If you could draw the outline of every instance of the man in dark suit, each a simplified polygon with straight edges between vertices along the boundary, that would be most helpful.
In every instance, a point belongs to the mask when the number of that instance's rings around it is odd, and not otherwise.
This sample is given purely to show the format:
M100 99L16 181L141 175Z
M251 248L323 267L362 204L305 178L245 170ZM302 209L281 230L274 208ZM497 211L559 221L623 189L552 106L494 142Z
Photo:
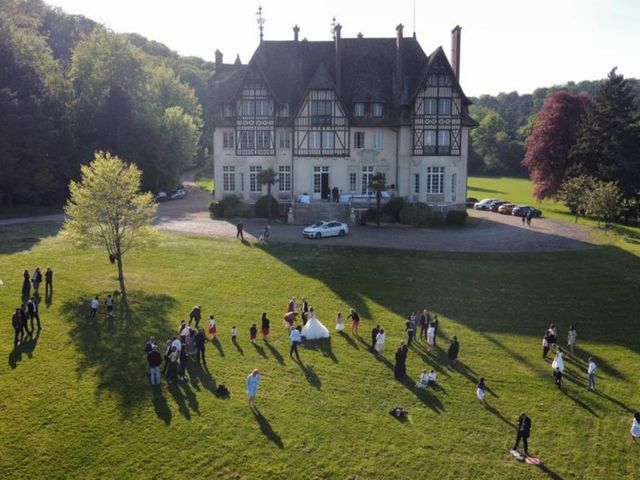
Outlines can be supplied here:
M206 338L203 328L200 328L194 338L195 343L197 351L197 360L199 363L202 362L202 366L206 369L207 368L205 356L205 352Z
M448 351L448 358L452 364L456 365L458 355L459 353L459 344L458 340L456 336L454 336L450 343L450 345Z
M191 312L190 313L189 322L189 326L191 326L191 322L195 320L195 323L196 329L199 328L199 324L201 320L201 306L197 305L199 306L194 306Z
M512 450L517 450L521 439L523 440L524 451L526 455L529 455L528 450L528 439L530 434L531 424L531 419L523 412L519 417L517 428L517 435L515 443Z
M12 317L12 325L14 329L15 334L14 341L14 347L19 346L24 337L23 328L23 320L19 308L16 308L15 312Z
M373 352L375 347L376 339L377 336L380 332L380 326L378 325L376 325L375 329L374 327L371 333L371 351Z
M38 330L42 330L41 323L39 317L38 306L34 296L32 296L27 303L27 309L30 320L31 327L31 331L34 332L34 319L36 319L38 326Z

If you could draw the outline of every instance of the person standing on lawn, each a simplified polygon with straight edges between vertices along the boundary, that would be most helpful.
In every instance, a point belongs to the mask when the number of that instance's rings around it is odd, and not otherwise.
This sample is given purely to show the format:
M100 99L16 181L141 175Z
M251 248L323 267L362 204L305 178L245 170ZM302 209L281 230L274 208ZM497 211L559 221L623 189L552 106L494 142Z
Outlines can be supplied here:
M386 336L385 332L383 328L382 327L376 337L375 348L376 356L380 357L383 354L385 342L386 340Z
M588 363L588 389L591 390L595 390L595 378L597 366L593 358L589 356Z
M406 322L405 330L407 334L407 345L410 347L414 338L415 334L415 325L413 321L414 317L415 319L415 314L412 314L408 319Z
M396 380L403 380L406 375L406 361L409 349L408 345L402 342L396 352L395 357L396 362L394 372L394 376Z
M22 327L23 337L32 333L33 332L29 330L28 325L28 318L29 318L27 310L25 305L21 304L19 309L20 315L22 322Z
M377 325L372 329L371 334L371 352L374 352L375 350L376 338L380 331L380 325Z
M243 223L241 222L236 225L237 229L236 239L237 238L238 240L238 238L242 241L244 241L243 232Z
M189 320L189 326L191 326L191 322L195 320L195 325L196 329L198 329L201 318L201 307L202 306L198 305L193 307L190 313Z
M195 335L194 340L197 351L196 356L198 363L202 362L202 365L207 368L205 356L206 337L203 328L199 328L198 333Z
M261 319L261 333L265 342L268 342L269 335L270 329L270 321L267 317L267 313L263 311Z
M562 371L557 367L554 371L553 373L554 381L556 385L559 389L562 389Z
M12 317L12 325L14 329L15 336L14 337L14 348L20 345L24 337L23 328L23 322L19 307L18 309L17 307Z
M109 318L113 318L114 316L113 310L114 306L114 302L113 298L111 294L109 294L106 299L105 302L107 314L108 319Z
M517 434L515 443L512 450L517 450L521 440L522 440L524 448L525 455L529 456L528 449L528 439L530 435L531 425L531 419L523 412L519 417L517 425Z
M358 330L360 321L360 318L358 314L354 308L349 308L350 312L348 316L347 315L347 320L351 319L351 328L352 334L356 334L357 335L359 334Z
M454 365L457 363L457 359L459 354L459 344L458 340L456 336L455 335L451 341L448 351L448 358L450 362Z
M426 334L428 318L428 313L426 309L423 309L423 310L419 317L419 328L420 326L419 335L419 340L426 340Z
M639 437L640 439L640 412L636 412L633 417L632 422L632 424L630 432L633 440L636 441Z
M39 296L39 288L42 281L42 275L40 267L36 267L32 277L32 281L34 289L34 292L35 296Z
M576 340L577 336L577 332L574 325L571 325L568 332L567 346L568 346L571 353L573 356L574 351L574 347Z
M51 267L47 267L47 269L45 273L45 295L51 295L52 293L53 271Z
M250 342L255 344L257 335L257 327L255 323L250 327L249 331L250 335Z
M248 403L251 408L255 408L255 399L260 382L260 375L258 369L254 369L247 377L246 382L246 388L248 399Z
M301 361L299 356L298 349L298 345L301 341L301 336L299 328L291 328L290 335L291 348L290 349L290 357L292 357L294 353L299 363Z
M543 360L546 359L547 356L550 348L549 345L548 336L546 333L545 335L542 342L543 352L542 356Z
M25 301L29 299L31 295L31 288L30 275L28 270L24 270L23 276L24 278L22 288L22 297L23 301Z
M35 331L34 330L34 319L36 319L38 326L38 330L42 330L39 314L38 306L36 301L35 296L32 296L27 303L27 310L29 315L31 327L31 332Z
M153 385L159 385L161 381L160 378L160 366L162 362L162 357L158 349L157 345L154 344L151 350L147 354L147 358L149 370L150 384Z
M433 331L433 347L437 346L437 336L439 325L439 320L437 315L436 316L435 314L432 322L434 330Z

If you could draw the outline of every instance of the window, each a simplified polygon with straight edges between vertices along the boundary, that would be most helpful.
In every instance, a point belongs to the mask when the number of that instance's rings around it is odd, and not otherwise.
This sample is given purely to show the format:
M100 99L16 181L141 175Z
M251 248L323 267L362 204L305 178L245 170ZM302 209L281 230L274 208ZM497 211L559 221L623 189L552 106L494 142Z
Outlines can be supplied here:
M266 149L270 149L271 145L270 136L270 131L266 130L260 130L256 132L256 142L257 148L262 150Z
M289 104L281 104L279 108L279 116L283 118L285 118L289 117Z
M235 166L223 166L223 190L227 192L231 192L235 191Z
M312 100L310 105L311 109L311 117L312 125L317 126L331 126L332 102L329 100Z
M437 114L437 99L435 98L426 98L425 101L425 114L433 115Z
M436 151L436 130L425 130L423 133L423 148L425 154L434 154Z
M233 110L231 105L229 104L224 104L223 107L223 115L226 119L227 118L233 117Z
M311 149L320 149L321 147L321 132L317 131L311 131L308 135L308 147Z
M269 102L265 100L257 100L255 103L255 112L256 116L268 116L269 114Z
M382 132L373 132L372 138L373 140L373 149L382 149Z
M254 131L240 131L240 149L245 150L253 150L255 147L255 138Z
M372 110L372 115L375 117L383 117L384 111L383 104L381 103L373 103Z
M365 107L364 103L355 103L354 106L354 117L364 117L364 113Z
M448 130L438 130L438 146L437 150L438 154L450 154L450 138L451 132Z
M223 134L223 148L226 149L230 149L234 147L234 132L232 131L224 131Z
M414 193L418 194L420 191L420 174L414 174Z
M350 172L349 175L349 191L354 193L357 189L357 173L355 172Z
M261 172L262 168L261 166L250 166L250 192L262 192L262 185L258 181L258 174Z
M439 101L439 114L444 115L450 115L451 113L451 99L449 98L440 98Z
M363 132L355 132L354 135L354 148L359 149L363 149L365 146L365 133Z
M370 193L371 189L370 188L371 179L374 173L373 170L374 166L362 166L362 187L361 191L363 195L364 194Z
M322 148L325 149L332 149L334 146L334 132L332 131L323 131L322 134Z
M427 167L427 194L444 194L444 167Z
M278 185L279 191L283 192L287 192L291 191L291 165L285 166L278 166Z
M457 175L456 173L452 173L451 178L451 200L455 202L456 200L456 189Z
M255 105L254 101L250 100L242 100L240 107L240 115L244 117L247 116L254 116L255 114Z
M279 146L281 149L290 148L290 136L289 132L284 131L286 132L280 132L279 135Z

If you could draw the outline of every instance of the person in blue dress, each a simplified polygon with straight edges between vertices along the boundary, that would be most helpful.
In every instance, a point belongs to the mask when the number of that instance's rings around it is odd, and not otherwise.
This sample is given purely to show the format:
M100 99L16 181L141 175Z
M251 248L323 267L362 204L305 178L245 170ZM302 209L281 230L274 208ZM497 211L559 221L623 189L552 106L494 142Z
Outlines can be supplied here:
M253 408L255 405L255 399L259 385L260 379L260 375L258 369L254 369L247 377L246 384L249 406Z

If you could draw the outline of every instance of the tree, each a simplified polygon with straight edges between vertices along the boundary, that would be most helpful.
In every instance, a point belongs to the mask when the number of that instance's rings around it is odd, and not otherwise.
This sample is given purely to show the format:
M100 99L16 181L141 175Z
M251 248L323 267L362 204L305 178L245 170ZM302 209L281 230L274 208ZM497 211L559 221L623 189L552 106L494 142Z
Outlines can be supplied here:
M386 174L379 172L375 172L371 177L369 186L375 192L376 196L376 223L379 228L380 223L380 219L381 203L382 193L386 188Z
M560 186L557 196L562 200L564 204L575 217L576 224L579 215L584 215L587 210L587 197L594 187L596 182L594 178L584 175L566 178Z
M615 182L605 182L599 181L591 191L587 199L587 209L588 213L597 217L599 222L602 221L605 223L605 234L609 223L617 219L621 211L622 192Z
M257 176L257 180L260 185L267 185L267 196L271 198L271 190L273 185L278 181L276 172L272 168L268 168L268 169L260 171ZM271 201L267 201L268 220L268 224L272 223L271 222Z
M70 183L70 197L65 207L66 219L62 232L64 237L78 247L98 246L105 248L112 263L117 263L118 277L122 299L126 302L126 290L123 269L123 257L127 252L147 248L155 245L158 240L157 231L151 226L157 207L153 200L151 193L141 193L140 189L142 172L134 165L125 163L117 157L105 152L97 152L93 161L88 165L81 166L81 181Z
M594 99L587 108L579 129L576 143L571 152L571 160L580 167L581 171L600 180L617 182L625 198L640 198L640 114L634 90L630 83L614 69L609 74L607 79L599 88Z
M569 166L569 152L576 142L578 126L588 101L587 93L573 94L563 91L559 91L552 94L545 102L542 108L537 115L535 124L525 142L526 153L522 165L528 168L534 185L534 196L539 200L553 196L558 192Z

